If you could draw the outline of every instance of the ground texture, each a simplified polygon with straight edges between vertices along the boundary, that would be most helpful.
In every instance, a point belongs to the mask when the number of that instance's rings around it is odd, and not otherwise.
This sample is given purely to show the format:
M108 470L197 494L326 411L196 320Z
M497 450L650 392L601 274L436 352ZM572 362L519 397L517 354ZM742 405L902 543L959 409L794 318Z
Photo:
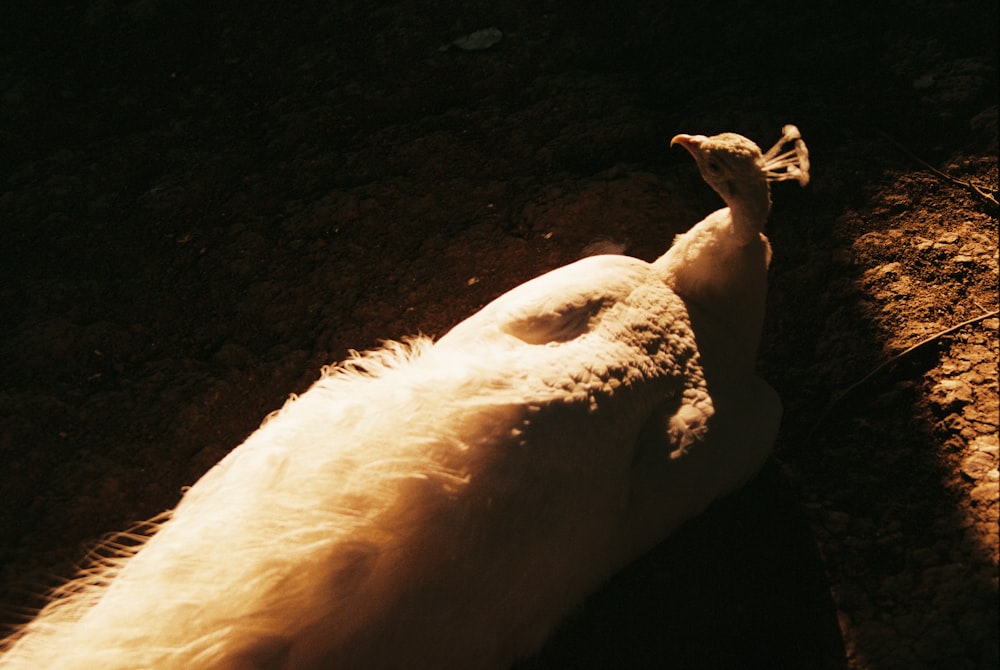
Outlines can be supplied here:
M0 597L8 624L102 535L175 505L180 493L295 391L305 390L323 364L417 331L436 336L518 282L589 253L614 250L652 260L681 232L719 204L684 152L666 147L672 134L737 131L769 147L785 122L798 124L813 154L811 186L778 185L769 233L775 250L761 368L785 400L785 420L774 458L752 485L716 506L595 594L523 668L997 668L997 5L990 2L809 3L656 1L327 2L92 0L5 8L0 29ZM486 51L438 50L456 37L495 25L503 39Z

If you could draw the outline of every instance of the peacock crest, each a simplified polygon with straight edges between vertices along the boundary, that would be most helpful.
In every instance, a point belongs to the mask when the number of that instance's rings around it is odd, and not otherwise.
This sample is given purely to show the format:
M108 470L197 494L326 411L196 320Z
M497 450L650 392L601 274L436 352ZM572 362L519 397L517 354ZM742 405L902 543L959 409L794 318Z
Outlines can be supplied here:
M801 186L807 185L810 179L809 170L810 166L808 150L797 127L789 124L783 127L781 139L761 157L759 164L766 177L767 181L774 181L797 180ZM792 145L790 149L781 151L788 143Z

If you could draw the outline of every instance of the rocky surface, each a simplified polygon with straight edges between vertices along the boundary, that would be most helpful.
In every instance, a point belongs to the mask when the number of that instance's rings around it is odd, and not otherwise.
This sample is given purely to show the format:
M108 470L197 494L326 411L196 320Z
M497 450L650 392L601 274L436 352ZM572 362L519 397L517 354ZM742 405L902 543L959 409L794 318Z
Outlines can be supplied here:
M775 457L755 483L716 506L596 593L525 667L844 668L997 668L997 317L938 334L997 309L997 211L995 202L927 170L911 154L994 197L997 189L997 7L985 2L816 3L810 9L770 3L496 1L447 6L429 1L306 3L91 0L7 10L0 35L0 223L3 227L0 346L0 596L11 625L102 536L175 504L182 490L242 439L289 393L306 389L322 365L386 339L419 332L438 335L497 295L536 274L594 251L622 251L648 260L663 252L674 236L718 205L685 154L666 148L672 134L737 131L770 146L783 122L799 124L813 154L813 183L805 190L779 184L769 234L776 252L761 367L785 400L785 419ZM460 36L494 25L503 38L486 51L438 50Z

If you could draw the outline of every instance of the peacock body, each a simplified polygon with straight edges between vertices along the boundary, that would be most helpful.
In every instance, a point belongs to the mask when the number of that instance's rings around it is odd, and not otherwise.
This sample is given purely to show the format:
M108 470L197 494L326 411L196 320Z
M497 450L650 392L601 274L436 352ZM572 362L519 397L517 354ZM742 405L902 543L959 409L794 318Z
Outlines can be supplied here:
M782 142L765 155L741 135L676 136L728 205L697 224L652 264L617 254L589 257L531 280L498 298L436 341L414 337L328 368L308 391L290 401L187 491L176 509L151 522L155 530L136 549L109 542L91 567L54 594L49 606L5 643L0 669L179 669L502 668L539 647L565 613L603 580L755 473L770 453L782 411L778 396L754 371L771 250L763 231L770 204L768 180L809 177L805 148L795 129L787 126Z

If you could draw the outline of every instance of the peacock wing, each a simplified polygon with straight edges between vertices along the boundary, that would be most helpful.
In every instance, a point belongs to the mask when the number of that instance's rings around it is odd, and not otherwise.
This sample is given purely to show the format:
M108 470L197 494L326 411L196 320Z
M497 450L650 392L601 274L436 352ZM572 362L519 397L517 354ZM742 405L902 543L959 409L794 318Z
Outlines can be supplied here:
M566 342L591 331L602 313L610 306L628 297L635 288L649 278L650 268L648 263L632 257L613 255L588 257L535 278L507 292L455 327L439 341L439 345L456 344L461 341L512 337L523 343L537 345Z

